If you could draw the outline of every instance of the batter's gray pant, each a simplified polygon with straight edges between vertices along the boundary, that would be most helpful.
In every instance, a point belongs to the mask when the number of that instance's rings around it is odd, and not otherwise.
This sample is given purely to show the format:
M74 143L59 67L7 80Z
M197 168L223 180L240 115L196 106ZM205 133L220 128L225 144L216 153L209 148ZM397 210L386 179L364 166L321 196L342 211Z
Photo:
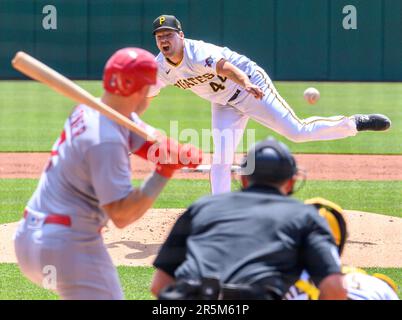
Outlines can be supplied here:
M54 291L59 294L62 299L71 300L123 300L123 294L116 268L115 268L99 233L78 233L63 225L47 224L36 228L28 225L24 218L20 223L14 239L16 256L21 270L26 277L38 285Z

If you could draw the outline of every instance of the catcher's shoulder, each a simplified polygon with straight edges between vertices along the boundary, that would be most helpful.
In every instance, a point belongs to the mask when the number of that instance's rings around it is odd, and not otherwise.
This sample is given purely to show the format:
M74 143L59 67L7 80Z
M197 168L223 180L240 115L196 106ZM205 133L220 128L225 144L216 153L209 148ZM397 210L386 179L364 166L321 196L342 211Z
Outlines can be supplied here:
M222 203L229 203L247 201L253 202L254 201L258 202L258 201L262 200L280 202L293 206L303 208L310 210L315 210L314 206L305 204L301 201L297 199L291 197L280 195L267 194L254 192L245 192L241 190L236 191L224 193L214 195L207 195L203 196L197 200L192 204L199 205L215 203L219 204Z
M222 203L227 203L232 200L230 200L230 199L236 196L239 192L240 191L236 191L234 192L230 192L213 195L214 194L205 195L193 202L192 207L202 207L206 205L213 205L217 204L218 205Z

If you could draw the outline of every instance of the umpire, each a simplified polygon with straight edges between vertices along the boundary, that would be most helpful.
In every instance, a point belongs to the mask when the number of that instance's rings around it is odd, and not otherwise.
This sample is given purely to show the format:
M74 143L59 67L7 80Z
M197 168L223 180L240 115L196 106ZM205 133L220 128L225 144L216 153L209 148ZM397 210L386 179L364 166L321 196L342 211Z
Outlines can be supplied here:
M151 289L152 293L160 299L232 299L263 299L272 300L281 299L288 290L298 279L303 269L307 271L320 291L320 299L346 299L346 291L343 284L337 247L326 222L318 213L316 208L291 198L298 171L294 157L283 143L270 138L256 144L247 154L242 164L243 173L241 179L243 187L241 191L203 197L190 206L177 221L154 262L156 268ZM252 163L255 169L247 172Z

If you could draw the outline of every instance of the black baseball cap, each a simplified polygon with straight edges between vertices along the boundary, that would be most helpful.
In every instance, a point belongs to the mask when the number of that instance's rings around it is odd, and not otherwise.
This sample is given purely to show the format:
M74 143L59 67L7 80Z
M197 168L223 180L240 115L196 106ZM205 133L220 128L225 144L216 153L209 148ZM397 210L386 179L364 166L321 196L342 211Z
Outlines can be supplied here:
M171 15L162 15L158 17L153 21L153 33L155 36L156 31L164 29L169 29L177 31L177 32L182 31L181 24L180 22L175 16Z

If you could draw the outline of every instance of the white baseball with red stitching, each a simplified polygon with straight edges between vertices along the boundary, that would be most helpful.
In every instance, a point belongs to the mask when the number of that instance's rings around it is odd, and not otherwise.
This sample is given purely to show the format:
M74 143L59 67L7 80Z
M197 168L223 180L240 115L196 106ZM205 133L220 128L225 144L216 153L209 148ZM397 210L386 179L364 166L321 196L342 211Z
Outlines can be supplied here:
M320 99L320 95L319 91L315 88L309 87L311 88L307 88L304 92L304 99L310 104L314 104Z

